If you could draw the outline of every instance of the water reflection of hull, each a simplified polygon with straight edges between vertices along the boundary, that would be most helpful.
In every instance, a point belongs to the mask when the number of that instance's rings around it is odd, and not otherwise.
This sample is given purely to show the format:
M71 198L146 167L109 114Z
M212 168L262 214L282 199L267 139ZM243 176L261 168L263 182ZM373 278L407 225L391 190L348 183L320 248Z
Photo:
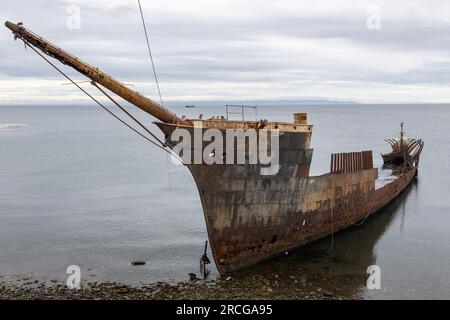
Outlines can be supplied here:
M309 244L289 253L289 255L277 257L244 270L234 273L234 276L244 281L256 274L261 275L266 279L273 279L274 275L278 275L278 281L282 281L284 289L289 293L299 287L304 289L313 290L320 288L326 289L336 295L348 298L358 298L363 294L368 274L366 273L368 266L377 264L376 245L391 225L395 217L404 218L404 203L415 185L414 181L398 198L388 205L380 209L378 213L369 217L362 225L353 226L327 237Z
M362 224L358 224L334 235L332 245L330 237L324 239L308 246L305 250L314 252L326 250L326 253L323 257L327 260L333 260L337 262L333 267L333 275L356 274L367 276L366 270L369 265L375 264L377 259L375 247L378 241L384 234L391 224L395 216L401 213L404 219L404 203L411 190L416 185L414 180L409 187L393 201L384 207L379 209L378 213L371 216ZM297 252L301 253L301 249Z

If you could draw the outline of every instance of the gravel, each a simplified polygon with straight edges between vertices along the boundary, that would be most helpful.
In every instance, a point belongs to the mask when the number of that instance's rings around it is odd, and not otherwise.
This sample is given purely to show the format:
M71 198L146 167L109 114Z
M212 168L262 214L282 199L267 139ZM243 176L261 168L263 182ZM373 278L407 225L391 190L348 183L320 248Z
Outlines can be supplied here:
M164 282L158 282L131 286L115 282L84 282L78 290L68 289L65 283L54 279L49 281L31 280L24 280L8 281L0 279L0 299L5 300L56 300L78 299L99 300L134 300L165 299L287 299L308 299L312 300L325 299L360 299L359 290L345 290L346 286L356 281L346 276L330 278L318 276L301 277L292 275L285 277L277 274L269 275L252 274L237 277L229 276L211 280L202 280L184 281L176 283Z

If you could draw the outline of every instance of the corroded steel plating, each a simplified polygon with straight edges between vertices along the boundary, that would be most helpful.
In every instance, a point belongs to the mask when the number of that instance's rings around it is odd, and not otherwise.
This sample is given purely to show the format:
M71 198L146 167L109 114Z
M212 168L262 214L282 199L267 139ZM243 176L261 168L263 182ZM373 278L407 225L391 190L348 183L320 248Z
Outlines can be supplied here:
M404 125L402 121L401 126L400 137L393 139L385 139L386 142L391 146L392 150L391 152L386 154L382 154L383 159L385 164L405 164L410 167L413 166L418 167L421 153L424 146L424 142L420 139L412 139L405 136L404 131Z

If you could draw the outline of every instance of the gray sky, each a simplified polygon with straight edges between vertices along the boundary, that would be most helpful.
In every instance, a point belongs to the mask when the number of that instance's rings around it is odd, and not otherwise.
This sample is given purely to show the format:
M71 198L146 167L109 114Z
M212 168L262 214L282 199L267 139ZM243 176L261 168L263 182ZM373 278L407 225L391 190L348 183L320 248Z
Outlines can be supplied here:
M360 102L450 102L450 0L397 0L385 1L339 0L319 1L259 0L239 1L225 0L191 1L171 0L141 0L149 27L153 53L164 99L174 101L292 99L318 98L352 100ZM29 0L1 1L0 14L2 25L0 32L0 103L71 103L86 99L74 87L61 85L65 80L30 50L25 50L21 42L14 42L12 35L3 25L3 21L23 22L26 27L122 81L134 84L137 90L156 100L157 94L147 54L143 32L136 0ZM67 22L72 18L67 9L74 4L80 8L80 29L70 29ZM83 78L74 71L69 72L79 81ZM88 83L86 88L94 92Z

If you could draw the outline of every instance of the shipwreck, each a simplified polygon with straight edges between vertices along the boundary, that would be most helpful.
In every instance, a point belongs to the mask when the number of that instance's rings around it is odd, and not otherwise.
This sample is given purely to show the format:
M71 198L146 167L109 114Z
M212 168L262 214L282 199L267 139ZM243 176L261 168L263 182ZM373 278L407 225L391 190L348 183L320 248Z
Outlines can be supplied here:
M385 175L379 179L379 168L374 168L372 151L331 154L330 172L317 176L309 176L313 152L310 143L314 125L308 123L306 113L296 113L292 122L273 122L265 120L230 120L225 117L216 117L209 119L190 119L180 117L154 101L132 90L119 81L51 43L27 29L21 24L6 22L6 26L13 32L15 38L19 39L42 56L49 56L73 68L86 77L107 96L112 99L100 85L156 118L156 126L164 133L165 139L160 147L172 149L177 145L172 133L180 127L195 134L195 130L215 129L225 135L228 130L238 131L254 130L259 140L263 131L277 131L279 135L278 156L278 170L272 175L262 174L265 164L259 163L211 163L199 162L184 163L194 178L201 199L209 240L217 269L222 274L232 272L278 255L361 222L388 204L404 190L417 175L419 160L424 144L422 140L406 138L402 129L400 137L388 140L393 152L383 155L384 162L390 166L388 180ZM231 150L225 145L222 150L214 150L225 156ZM244 144L245 159L249 158L251 150Z

